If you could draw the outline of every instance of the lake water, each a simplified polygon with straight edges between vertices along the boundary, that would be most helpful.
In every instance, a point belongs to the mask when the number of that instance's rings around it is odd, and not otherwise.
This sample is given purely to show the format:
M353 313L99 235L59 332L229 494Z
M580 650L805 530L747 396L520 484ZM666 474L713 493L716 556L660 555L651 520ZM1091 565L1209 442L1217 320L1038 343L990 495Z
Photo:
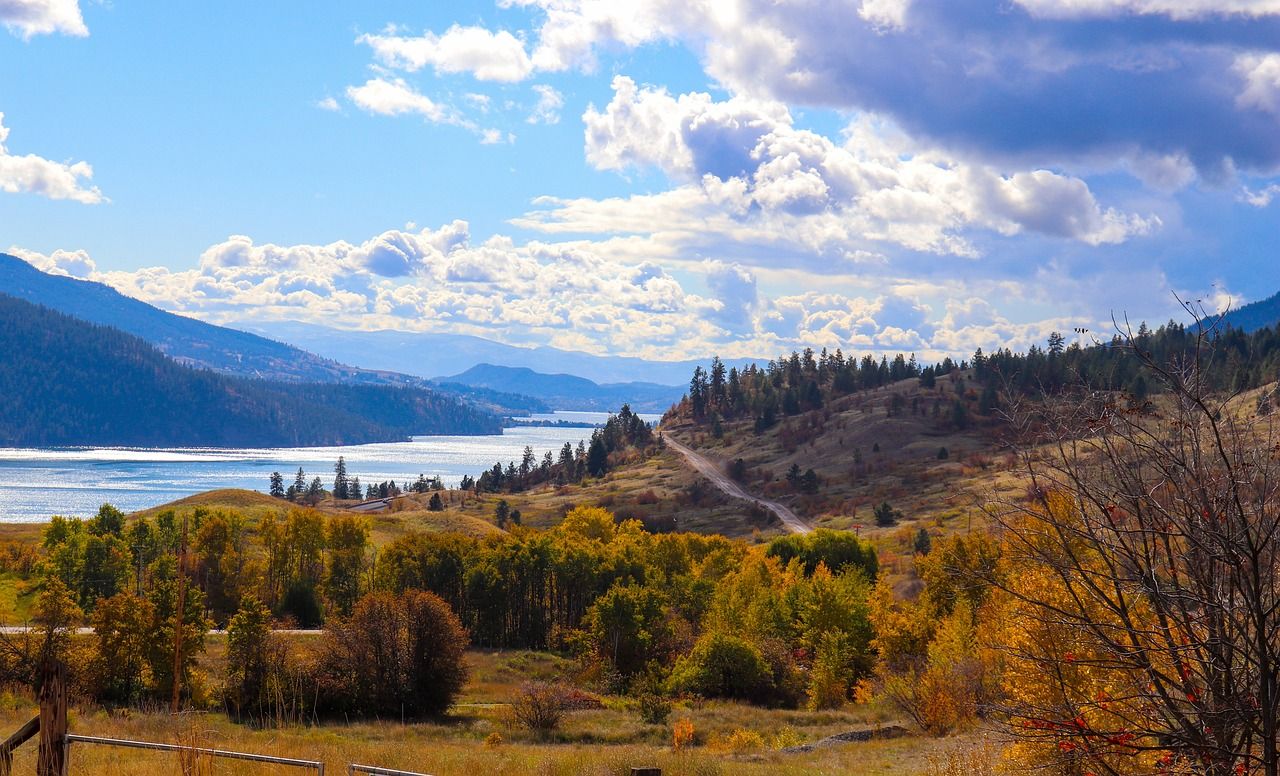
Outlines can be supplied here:
M525 446L532 446L539 459L547 449L557 453L566 441L573 445L590 438L591 428L507 428L502 435L416 437L412 441L335 447L236 449L208 448L186 449L88 448L29 449L0 448L0 522L41 522L53 515L91 516L102 503L110 503L127 512L154 506L203 491L220 488L244 488L267 492L272 471L280 471L289 485L300 466L309 480L318 475L330 488L337 457L344 456L349 476L358 476L362 484L394 480L399 483L422 476L441 476L448 485L455 485L465 475L475 476L497 462L519 461ZM559 412L531 418L603 423L608 413ZM659 416L642 416L646 420L655 423Z

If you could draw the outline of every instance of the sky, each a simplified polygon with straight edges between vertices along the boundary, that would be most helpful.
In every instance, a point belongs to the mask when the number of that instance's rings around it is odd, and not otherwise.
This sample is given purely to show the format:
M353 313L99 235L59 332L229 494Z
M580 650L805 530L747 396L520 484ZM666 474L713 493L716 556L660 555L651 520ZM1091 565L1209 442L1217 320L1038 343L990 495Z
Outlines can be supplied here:
M1280 292L1280 0L503 0L483 2L275 2L167 3L124 0L0 0L0 247L48 271L99 280L168 310L234 326L297 320L340 328L463 333L505 342L656 359L769 356L806 346L939 357L1043 342L1051 331L1112 331L1112 320L1186 320L1179 298L1216 310Z

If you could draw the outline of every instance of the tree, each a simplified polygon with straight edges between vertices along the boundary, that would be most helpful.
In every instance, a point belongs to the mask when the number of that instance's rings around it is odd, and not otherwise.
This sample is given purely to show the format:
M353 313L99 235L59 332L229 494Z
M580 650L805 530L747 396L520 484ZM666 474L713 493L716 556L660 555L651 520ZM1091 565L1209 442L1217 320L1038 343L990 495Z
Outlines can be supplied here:
M307 488L303 467L299 467L293 484L291 487L291 493L290 500L296 500L306 494Z
M369 531L367 526L356 517L348 515L329 518L326 533L326 542L328 550L325 589L327 599L341 616L348 616L361 593L361 581L365 567L365 555L368 545Z
M607 451L603 441L599 435L593 434L591 444L586 458L587 471L594 477L603 477L608 469Z
M1138 358L1166 395L1158 411L1135 411L1123 397L1083 388L1027 418L1041 434L1028 439L1022 453L1033 499L1025 503L1004 504L992 513L1005 538L1002 563L1009 573L998 585L1004 621L1018 624L1005 633L1011 729L1039 762L1059 762L1066 756L1101 774L1153 770L1205 774L1280 773L1280 466L1275 452L1278 435L1274 421L1236 412L1229 396L1215 394L1203 366L1214 359L1208 327L1199 327L1195 350L1173 363L1158 363L1144 347L1152 334L1123 335L1120 344Z
M627 680L641 671L649 662L662 656L670 646L671 635L664 606L666 598L659 592L649 587L617 584L612 587L592 605L585 619L586 630L596 657Z
M504 499L500 499L495 508L495 523L500 528L505 528L510 515L510 504Z
M410 590L397 597L383 592L367 594L355 605L351 617L327 629L320 659L322 679L322 707L324 711L370 717L415 718L444 714L468 677L464 657L469 637L455 614L445 602L432 593Z
M344 500L350 498L348 491L349 484L344 456L339 456L334 468L335 476L333 488L333 495L335 499Z
M428 504L428 510L435 512L443 511L444 507L442 499L439 493L437 492L432 494Z
M92 667L93 677L99 699L121 704L129 704L139 700L144 690L144 674L147 653L155 627L155 610L150 601L126 592L99 601L92 618L96 647Z
M284 499L286 494L283 483L283 478L280 472L276 471L271 474L270 479L270 486L269 493L272 497Z
M918 529L913 541L913 551L919 555L926 555L930 552L932 541L929 532L924 527Z
M886 501L875 507L874 514L876 525L880 527L889 527L895 525L901 516L899 512L895 509Z
M249 594L241 601L240 608L229 622L227 640L227 662L224 698L232 716L239 718L262 713L270 701L268 694L268 683L271 664L271 618L269 608L255 596Z

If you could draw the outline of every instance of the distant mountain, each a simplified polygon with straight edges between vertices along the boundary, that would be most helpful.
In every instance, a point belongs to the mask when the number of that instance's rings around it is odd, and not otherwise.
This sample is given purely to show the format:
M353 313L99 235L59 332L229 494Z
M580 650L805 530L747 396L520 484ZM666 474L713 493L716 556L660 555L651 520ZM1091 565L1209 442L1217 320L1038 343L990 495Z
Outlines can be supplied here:
M19 258L0 252L0 292L95 324L112 327L144 339L165 354L180 362L230 374L268 379L322 382L361 382L379 384L411 384L419 382L407 376L350 367L292 346L243 331L214 325L165 311L122 294L103 284L69 277L46 274Z
M1226 314L1225 321L1231 326L1242 330L1248 333L1280 323L1280 292L1268 298L1245 305Z
M479 364L496 364L533 369L545 373L562 373L579 376L603 384L643 381L667 385L686 384L695 366L709 362L712 354L701 360L655 361L629 357L601 356L549 347L518 347L468 335L393 331L353 331L297 322L255 322L244 325L251 330L285 340L330 358L372 369L388 370L444 380L439 376L457 374ZM765 363L765 359L726 359L726 366L744 367L753 362Z
M415 387L300 382L284 383L229 376L177 363L140 338L113 328L98 326L0 292L0 420L0 446L104 445L109 446L211 446L256 447L329 445L401 440L415 434L499 434L499 418L451 396Z
M539 399L557 409L615 411L627 403L637 412L664 412L682 397L684 390L681 386L668 386L645 382L598 384L588 379L567 374L545 374L522 367L497 366L485 363L473 367L457 375L439 379L440 383L458 384L531 396Z

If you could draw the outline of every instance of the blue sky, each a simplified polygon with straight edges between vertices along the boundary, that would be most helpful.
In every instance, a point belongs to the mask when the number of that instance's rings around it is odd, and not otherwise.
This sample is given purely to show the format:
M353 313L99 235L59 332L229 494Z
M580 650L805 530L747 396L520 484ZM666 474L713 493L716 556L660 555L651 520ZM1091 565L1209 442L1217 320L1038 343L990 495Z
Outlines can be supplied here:
M161 3L0 0L0 227L0 245L45 269L97 279L168 309L234 325L298 319L348 329L452 330L508 342L660 358L767 355L803 345L936 355L1042 342L1050 330L1102 326L1115 313L1161 321L1177 313L1175 293L1216 306L1262 298L1280 290L1280 3L1276 0L741 0L619 3L602 0L509 0L497 3Z

